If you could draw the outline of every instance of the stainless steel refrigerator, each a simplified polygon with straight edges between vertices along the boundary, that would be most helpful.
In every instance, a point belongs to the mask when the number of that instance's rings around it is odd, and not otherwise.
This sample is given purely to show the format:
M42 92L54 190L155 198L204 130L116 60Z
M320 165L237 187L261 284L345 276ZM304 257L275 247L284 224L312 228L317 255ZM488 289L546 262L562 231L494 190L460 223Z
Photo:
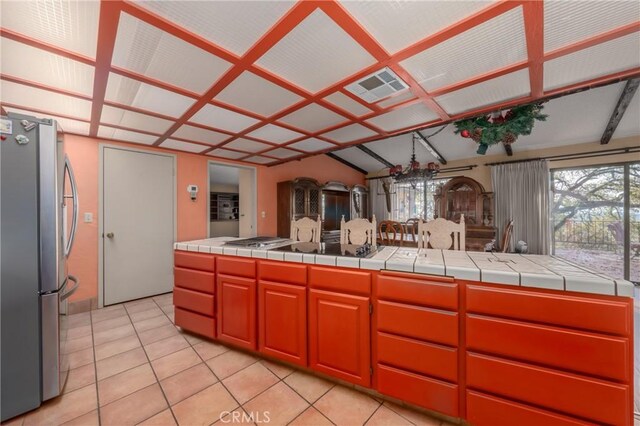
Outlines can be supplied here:
M0 371L1 378L0 411L2 421L38 407L41 403L60 394L66 382L68 367L65 346L67 336L66 319L67 298L78 288L78 279L68 274L66 261L73 244L78 215L78 203L76 186L71 167L64 151L63 140L56 121L9 113L0 118L0 259L0 318L1 322Z

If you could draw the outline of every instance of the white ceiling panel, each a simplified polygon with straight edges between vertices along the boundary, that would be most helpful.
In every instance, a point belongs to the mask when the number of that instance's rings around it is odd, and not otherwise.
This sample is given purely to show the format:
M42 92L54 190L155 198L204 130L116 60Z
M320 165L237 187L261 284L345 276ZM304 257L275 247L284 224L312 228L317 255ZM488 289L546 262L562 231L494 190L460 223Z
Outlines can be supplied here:
M139 129L159 134L163 134L174 122L139 113L116 108L104 104L102 111L101 123L117 125L133 129Z
M208 148L202 145L180 141L173 139L167 139L159 145L160 147L172 149L194 153L199 153Z
M529 76L528 69L524 69L519 71L499 77L440 96L436 100L448 113L455 114L470 110L478 107L489 106L501 102L528 95L530 91Z
M173 136L190 140L211 144L217 144L222 142L230 137L229 135L213 131L208 130L193 126L187 125L183 125L179 128L173 134Z
M408 89L396 95L381 101L376 104L377 105L384 108L395 105L401 102L407 100L412 99L416 96L411 92L412 91Z
M135 1L141 6L187 29L240 56L244 53L288 11L295 2L292 1L163 1Z
M206 91L232 64L142 21L122 12L120 17L112 64L200 94Z
M0 70L3 74L16 77L37 83L89 96L93 94L94 67L23 44L3 37L1 42Z
M4 102L21 106L27 109L35 109L49 111L82 119L90 119L91 111L91 103L88 101L69 96L64 95L2 80L0 83L0 99Z
M478 11L492 2L488 1L433 1L343 1L342 4L383 46L389 53L394 53L435 33Z
M316 132L331 126L347 121L347 118L335 113L332 111L314 103L304 107L280 119L279 121L309 132Z
M354 147L332 152L336 155L352 164L353 164L362 169L366 170L370 172L376 172L386 168L386 166L365 153L359 149Z
M249 152L256 152L260 151L265 150L271 147L271 145L266 144L242 138L239 138L225 145L225 147Z
M212 105L206 104L195 114L191 117L190 121L232 132L239 132L257 123L258 120L229 110Z
M251 162L259 164L266 164L278 161L273 159L265 157L259 156L252 156L242 161L244 161Z
M544 6L544 43L545 53L559 48L637 21L640 16L640 4L637 0L615 1L586 1L546 0Z
M289 145L292 149L293 148L308 152L314 152L333 147L336 145L314 138L310 138L305 140Z
M398 109L367 120L366 121L371 124L381 128L386 131L391 131L428 122L438 118L437 114L422 103L417 103L410 106Z
M599 141L605 129L625 84L624 82L602 87L555 99L545 103L543 113L549 115L545 122L536 121L531 135L526 136L520 136L513 146L514 151L530 150L582 143ZM639 116L635 115L636 129L640 126ZM626 110L625 116L633 111ZM617 130L614 138L619 136Z
M194 99L187 97L116 74L110 72L106 92L105 98L110 101L173 117L180 117L195 101Z
M234 159L238 159L247 155L246 153L223 149L216 149L206 154L209 155L223 158Z
M155 136L124 130L123 130L101 125L98 130L98 137L101 138L111 139L148 145L152 145L158 138Z
M32 0L30 1L2 1L1 7L0 20L2 27L41 41L93 58L96 56L97 36L100 1L70 1Z
M248 71L245 71L222 91L216 98L217 100L263 116L270 116L304 99L303 98L275 84Z
M471 78L527 59L526 45L522 10L520 6L481 24L401 62L402 66L427 90L432 90Z
M636 32L625 36L545 62L544 67L544 89L548 90L613 73L630 69L640 66L640 33Z
M455 127L451 124L441 132L429 138L430 143L439 151L447 161L451 161L468 158L481 157L476 153L478 146L473 140L466 138L462 138L461 136L454 133ZM497 146L489 149L488 153L489 155L505 153L504 148ZM517 142L513 145L514 151L518 151ZM427 133L429 130L425 130Z
M377 133L370 129L366 127L356 123L354 124L340 128L324 134L322 136L339 143L346 143L373 136L377 135Z
M257 61L257 65L267 69L281 76L299 86L312 92L316 92L353 74L363 68L376 62L374 58L321 10L317 9Z
M43 115L32 111L8 107L5 107L5 110L10 113L15 113L33 116L37 118L45 118L52 119L56 120L62 129L63 133L71 133L83 135L89 135L90 125L88 122L78 121L52 115L42 116Z
M289 149L283 148L279 148L263 153L267 155L281 159L288 158L300 155L300 153Z
M294 139L304 136L303 134L287 129L283 127L271 124L268 124L248 134L248 136L274 143L280 144L285 143Z
M358 102L352 99L348 96L340 92L336 92L324 98L324 100L329 102L356 116L361 116L372 112L371 110Z
M625 83L617 84L594 89L555 99L545 103L543 113L549 115L546 121L536 121L531 135L525 136L520 136L512 146L514 152L526 151L592 142L597 143L602 135ZM482 158L476 153L477 144L471 140L454 134L455 127L451 124L441 132L428 139L447 160L456 160L468 158ZM640 122L638 118L640 111L637 93L613 138L640 134ZM489 148L487 155L504 155L504 148L500 145L496 145ZM430 130L424 130L426 135Z

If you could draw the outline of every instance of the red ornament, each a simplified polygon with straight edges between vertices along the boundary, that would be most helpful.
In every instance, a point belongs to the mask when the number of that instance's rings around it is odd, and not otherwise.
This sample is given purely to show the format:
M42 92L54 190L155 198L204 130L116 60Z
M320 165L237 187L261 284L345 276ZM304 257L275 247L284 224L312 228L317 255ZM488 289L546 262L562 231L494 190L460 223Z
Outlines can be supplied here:
M464 130L461 132L461 136L465 138L469 138L470 136L470 132L468 130Z

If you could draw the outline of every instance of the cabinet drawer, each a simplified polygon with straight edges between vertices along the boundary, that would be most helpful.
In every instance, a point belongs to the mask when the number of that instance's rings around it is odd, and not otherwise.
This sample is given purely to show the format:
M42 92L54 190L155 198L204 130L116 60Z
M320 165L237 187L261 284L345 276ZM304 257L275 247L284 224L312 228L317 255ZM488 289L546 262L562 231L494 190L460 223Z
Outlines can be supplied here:
M328 268L312 266L309 269L309 286L315 288L343 293L348 293L369 296L371 292L371 273L351 270L344 270L336 268Z
M378 391L382 393L453 417L459 417L458 390L458 386L444 382L390 367L384 366L378 366Z
M256 278L256 261L251 259L236 257L217 257L217 273L249 278Z
M215 338L215 319L179 308L175 308L175 325L181 327L186 330L211 338Z
M409 337L452 346L458 346L458 314L453 312L443 311L427 308L383 301L377 301L377 330Z
M174 251L174 266L179 267L214 272L215 270L215 257L211 254L197 253L181 251Z
M510 426L514 425L523 426L577 426L594 425L590 423L570 418L554 413L495 397L472 391L467 391L466 395L467 407L467 422L476 426Z
M208 316L214 316L214 296L212 295L176 287L175 286L173 294L173 300L176 307L181 308Z
M632 307L630 302L617 301L604 298L572 296L561 294L496 288L473 285L468 285L466 290L467 312L491 315L563 326L629 336L631 334L632 314Z
M176 267L174 270L174 282L175 286L212 294L214 293L215 285L215 280L214 273Z
M591 333L485 317L468 315L466 321L467 349L503 356L578 372L627 382L631 381L631 363L632 354L629 338L604 336Z
M376 295L379 299L433 307L454 310L458 310L458 286L452 279L443 277L441 282L437 277L431 278L417 274L394 274L385 272L378 275L376 285Z
M448 347L426 343L411 339L379 332L377 334L377 352L378 362L399 368L441 379L453 382L457 382L458 378L458 350Z
M260 261L258 265L259 275L259 280L301 285L306 285L307 281L307 265L280 262Z
M608 424L630 424L632 414L630 386L605 381L549 369L472 353L468 353L466 362L467 384L469 388L485 391L497 395L587 419Z

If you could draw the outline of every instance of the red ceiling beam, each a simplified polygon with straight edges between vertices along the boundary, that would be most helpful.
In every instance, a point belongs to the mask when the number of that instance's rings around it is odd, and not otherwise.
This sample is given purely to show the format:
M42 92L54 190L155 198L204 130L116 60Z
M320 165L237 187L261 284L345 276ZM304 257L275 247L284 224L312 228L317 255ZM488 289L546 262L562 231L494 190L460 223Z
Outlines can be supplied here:
M378 41L365 30L341 5L336 2L324 2L321 6L324 12L328 15L346 32L376 59L380 63L388 63L391 69L410 86L410 90L424 102L432 111L436 112L441 119L445 120L449 118L445 110L441 107L437 103L415 79L398 64L397 60L390 56L386 50L380 45Z
M100 7L100 15L98 27L98 34L94 77L93 100L91 114L90 136L96 137L101 117L109 75L115 43L120 12L121 3L112 1L101 0Z
M544 50L544 2L540 1L531 1L524 3L523 9L527 51L529 63L529 72L531 95L536 98L543 96L543 72Z
M233 67L229 70L200 97L177 121L154 145L158 145L166 139L205 105L209 102L261 56L265 53L300 22L306 18L315 9L315 5L310 2L302 2L297 4L248 51L240 59Z
M125 0L121 6L122 11L189 43L201 49L217 56L231 63L237 63L241 60L237 55L221 47L214 44L202 37L181 27L170 21L132 2Z
M518 63L506 66L462 81L446 86L440 88L430 92L431 96L436 97L468 87L477 84L508 74L527 68L529 66L529 62L525 60Z
M70 59L89 65L94 66L96 62L92 58L49 44L15 32L5 28L0 28L0 36L16 41L35 48L39 49Z
M635 22L597 35L581 41L576 42L549 52L544 55L544 61L549 61L553 59L573 53L602 43L640 31L640 22Z

